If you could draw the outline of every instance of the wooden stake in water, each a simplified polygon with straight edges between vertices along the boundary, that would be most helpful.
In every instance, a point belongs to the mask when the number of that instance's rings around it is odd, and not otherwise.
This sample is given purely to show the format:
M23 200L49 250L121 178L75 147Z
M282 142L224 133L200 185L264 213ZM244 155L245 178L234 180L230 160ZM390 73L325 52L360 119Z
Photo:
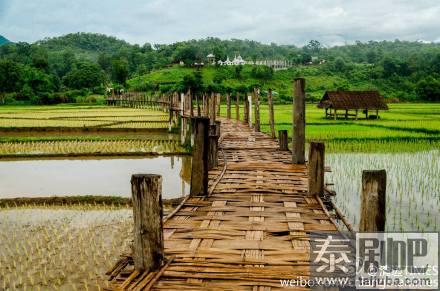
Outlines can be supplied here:
M159 175L143 175L140 174L132 176L131 180L134 224L134 240L133 257L135 269L140 273L158 270L162 265L164 258L164 249L163 226L162 220L163 214L163 208L161 195L162 193L162 177Z
M309 150L308 171L309 181L308 186L309 184L309 195L316 195L323 196L324 192L324 173L325 151L325 147L324 143L320 142L311 142Z
M373 170L371 171L363 171L362 176L362 185L361 208L361 214L359 231L366 232L385 231L386 215L386 170Z

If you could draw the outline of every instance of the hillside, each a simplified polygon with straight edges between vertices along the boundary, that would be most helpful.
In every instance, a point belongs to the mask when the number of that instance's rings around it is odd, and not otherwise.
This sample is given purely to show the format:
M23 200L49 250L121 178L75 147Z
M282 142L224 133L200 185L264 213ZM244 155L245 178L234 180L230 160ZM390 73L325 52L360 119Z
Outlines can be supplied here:
M167 44L154 44L134 45L111 36L91 33L74 33L58 37L44 39L32 44L22 42L4 44L0 48L0 91L2 98L8 97L6 102L14 101L40 103L73 102L78 95L85 96L90 93L103 94L106 86L119 87L128 87L133 90L150 90L159 83L166 82L180 83L185 75L192 75L191 68L195 63L207 62L206 55L213 53L218 60L240 54L245 60L287 60L294 64L293 68L285 71L272 72L266 67L261 66L255 67L246 66L242 68L209 67L202 70L205 86L217 86L232 90L255 84L276 88L280 100L289 98L292 77L305 76L309 81L309 98L319 98L323 91L330 89L379 89L386 97L409 101L437 101L440 97L440 44L428 44L417 42L388 41L361 43L328 48L314 40L304 47L289 45L265 44L250 40L208 38ZM180 67L175 65L182 62L187 67ZM161 90L176 88L162 86Z
M118 39L114 37L101 34L80 32L78 33L72 33L59 37L47 38L36 42L35 44L45 49L51 53L56 52L71 51L77 56L89 59L97 60L100 53L112 55L122 50L130 50L133 46L123 40Z
M0 35L0 45L2 45L11 42L9 40L4 37L5 36Z
M331 65L324 65L300 65L287 70L273 71L266 74L258 74L258 69L254 66L244 65L238 78L235 67L226 67L206 66L200 70L205 88L210 86L225 91L243 90L243 86L248 89L258 85L262 90L273 89L275 93L275 100L279 103L290 102L292 94L292 80L298 77L305 77L307 81L306 92L309 101L318 101L326 90L379 90L390 103L399 100L419 100L418 84L407 77L395 82L380 76L377 72L378 68L367 64L355 64L348 73L335 70ZM196 70L178 66L173 67L152 71L151 73L128 80L127 84L131 90L153 90L158 89L163 91L181 89L185 76L192 76ZM436 96L440 96L440 83L436 82L436 90ZM374 74L378 74L377 78L371 78Z

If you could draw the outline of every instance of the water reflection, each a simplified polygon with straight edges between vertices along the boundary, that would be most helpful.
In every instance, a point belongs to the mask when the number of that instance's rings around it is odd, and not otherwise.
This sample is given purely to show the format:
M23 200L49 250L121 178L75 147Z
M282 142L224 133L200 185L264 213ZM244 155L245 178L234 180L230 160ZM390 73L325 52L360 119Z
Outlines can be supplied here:
M131 197L130 182L131 175L137 173L160 174L163 178L163 198L176 198L189 193L189 187L191 167L191 158L186 156L157 157L137 158L74 159L63 159L7 161L0 161L0 198L62 196L89 195L109 195Z

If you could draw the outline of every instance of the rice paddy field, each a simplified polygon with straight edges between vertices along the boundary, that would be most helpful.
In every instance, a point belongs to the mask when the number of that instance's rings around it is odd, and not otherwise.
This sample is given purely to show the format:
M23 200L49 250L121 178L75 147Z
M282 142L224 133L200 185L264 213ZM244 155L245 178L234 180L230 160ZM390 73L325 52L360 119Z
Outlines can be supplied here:
M0 176L0 199L16 197L40 197L63 196L67 193L72 196L93 194L126 196L131 174L135 171L144 172L162 172L164 179L173 179L164 186L164 198L171 198L186 191L187 168L180 164L180 157L174 160L174 155L185 154L188 150L182 147L177 133L168 132L168 113L153 109L140 109L94 106L57 105L53 106L0 106L0 158L0 167L8 174ZM0 290L101 290L106 287L107 279L105 273L118 259L118 255L129 252L133 217L131 208L81 203L77 205L52 206L48 205L8 206L0 208ZM150 155L173 155L169 157L144 158ZM21 173L11 174L18 167L24 168ZM23 186L28 188L19 193L13 192ZM121 155L128 159L116 158ZM111 192L100 193L104 189ZM166 187L175 187L172 191ZM22 183L25 176L27 183ZM72 156L79 157L71 160Z
M355 150L361 152L368 152L375 151L376 144L379 148L378 151L386 151L386 147L391 151L399 151L402 146L405 150L409 149L408 143L414 144L416 148L424 143L428 148L438 148L440 140L440 103L423 103L419 104L389 104L389 110L379 112L380 120L365 120L360 113L358 121L351 119L347 120L343 119L334 120L325 118L324 110L317 108L316 104L306 104L306 140L318 140L326 142L328 151L344 151L351 152ZM276 131L287 130L290 137L292 132L292 105L274 105ZM266 132L270 132L269 124L268 109L267 105L260 105L261 119L261 129ZM222 106L222 115L226 115L226 107ZM243 118L243 109L241 107L240 118ZM235 110L233 106L232 116L235 117ZM387 146L383 146L385 142Z
M101 290L106 287L106 278L105 273L118 259L117 254L128 253L132 229L132 210L128 208L121 208L106 206L85 205L81 205L55 208L51 207L14 207L0 210L0 290Z
M48 128L52 127L79 128L86 127L99 128L103 128L119 126L124 127L124 124L130 124L124 128L130 128L130 125L137 124L137 127L146 129L159 128L168 129L168 114L159 110L155 110L124 108L101 106L78 106L60 105L58 106L5 106L0 109L0 128L15 128L23 130L27 128Z
M326 163L333 171L326 174L326 180L336 192L335 202L356 229L359 222L360 199L362 170L387 169L387 231L440 231L440 104L390 104L389 112L381 112L380 120L339 120L325 119L323 110L317 109L315 104L308 104L306 110L306 140L320 140L326 143ZM72 206L48 206L44 205L8 206L0 209L0 290L101 290L106 287L106 271L118 258L117 254L128 252L132 233L132 210L127 207L103 206L88 204L79 204ZM181 147L178 134L168 132L168 115L163 111L99 106L63 106L0 107L0 156L15 159L52 155L147 154L183 153L187 150ZM287 129L291 137L292 105L276 105L275 110L276 130ZM269 132L267 105L261 107L262 130ZM226 108L222 105L222 115L226 114ZM92 129L106 129L85 131L84 127Z
M386 231L440 231L440 149L435 150L424 150L416 152L360 153L329 153L326 157L326 164L331 166L332 172L326 174L326 181L334 184L334 189L337 193L334 201L356 229L360 219L359 214L361 205L360 192L361 194L362 169L385 169L387 173L386 222Z
M335 184L331 188L336 191L335 202L356 229L359 223L359 218L362 170L386 169L387 173L387 231L440 231L440 103L426 104L389 104L389 110L380 112L380 119L376 120L361 119L357 120L334 119L325 119L324 109L318 109L315 104L306 104L306 141L316 140L324 142L326 147L326 165L331 166L332 172L326 174L327 183ZM292 130L292 105L276 105L274 109L275 115L276 132L282 129L288 130L290 137ZM260 108L262 131L270 132L267 106L263 104ZM222 107L222 115L226 115L226 107ZM235 117L235 107L232 105L232 116ZM241 107L240 115L243 119L243 111Z
M0 107L0 157L5 158L13 157L52 156L108 155L139 154L182 154L188 151L179 144L178 134L169 133L169 114L156 109L140 109L99 106L85 106L59 105L57 106L6 106Z

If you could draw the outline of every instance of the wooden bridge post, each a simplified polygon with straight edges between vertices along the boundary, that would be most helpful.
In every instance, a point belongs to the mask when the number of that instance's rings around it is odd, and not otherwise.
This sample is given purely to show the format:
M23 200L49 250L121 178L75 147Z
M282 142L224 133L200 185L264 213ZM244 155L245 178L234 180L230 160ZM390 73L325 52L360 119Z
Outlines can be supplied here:
M247 96L249 108L248 109L248 123L250 128L252 128L253 124L253 120L252 111L253 113L252 106L252 96Z
M292 162L295 164L305 164L305 78L297 78L294 82L295 86L294 91L294 101L293 108L294 112L293 121L293 139Z
M213 100L212 99L212 94L211 96L209 95L205 95L206 97L206 115L204 116L209 117L210 117L212 104Z
M217 127L218 127L217 123L215 123L210 125L209 136L209 145L208 166L208 170L210 170L218 166L218 145L219 135L217 135Z
M208 108L207 103L208 102L210 101L207 101L207 97L206 94L203 94L202 101L202 108L203 116L206 116L204 117L208 116L208 111L207 113Z
M216 117L216 111L217 111L216 107L217 107L216 103L217 99L215 94L213 93L211 93L211 105L209 117L210 117L210 123L213 124L214 124Z
M171 133L172 128L173 124L172 126L173 118L173 95L169 95L168 98L168 100L169 104L168 102L169 124L169 130Z
M226 102L227 100L227 118L230 119L231 117L231 94L229 93L227 93L226 100L227 98Z
M279 142L280 150L283 151L288 151L288 131L286 130L279 130L278 134L279 136Z
M255 104L255 128L254 128L256 132L260 132L260 89L258 88L254 88Z
M362 232L366 232L385 231L386 215L386 170L372 170L370 171L363 171L362 176L362 188L361 207L361 211L359 231Z
M273 89L269 88L268 93L268 97L269 115L269 120L271 132L271 136L274 140L276 137L275 133L274 116L273 100L272 95L272 90Z
M191 186L190 195L207 195L208 191L208 161L209 139L209 118L203 117L197 117L193 119L194 124L193 128L194 132L194 143L192 163Z
M220 93L217 93L216 106L217 106L216 109L216 115L219 116L220 116L221 110L221 98L222 100L221 96L222 97Z
M190 117L193 117L194 116L193 99L192 94L190 89L189 89L187 94L189 99L189 105L190 113Z
M245 96L244 101L244 107L243 107L244 109L243 120L245 124L249 124L249 102L247 96Z
M162 216L163 218L162 191L162 177L159 175L142 175L138 174L131 177L132 198L133 204L134 230L134 240L133 257L135 269L140 273L158 270L161 266L164 259L164 248L163 227Z
M201 111L200 99L199 95L196 94L197 114L198 117L201 117L202 116Z
M221 121L215 121L216 126L216 130L215 135L219 136L220 138L221 132Z
M324 192L324 174L325 152L325 144L321 142L311 142L309 150L308 169L308 173L309 179L308 183L309 195L316 195L323 196Z
M236 95L235 109L236 113L236 120L240 120L239 104L239 100L240 94L241 93L237 92Z

